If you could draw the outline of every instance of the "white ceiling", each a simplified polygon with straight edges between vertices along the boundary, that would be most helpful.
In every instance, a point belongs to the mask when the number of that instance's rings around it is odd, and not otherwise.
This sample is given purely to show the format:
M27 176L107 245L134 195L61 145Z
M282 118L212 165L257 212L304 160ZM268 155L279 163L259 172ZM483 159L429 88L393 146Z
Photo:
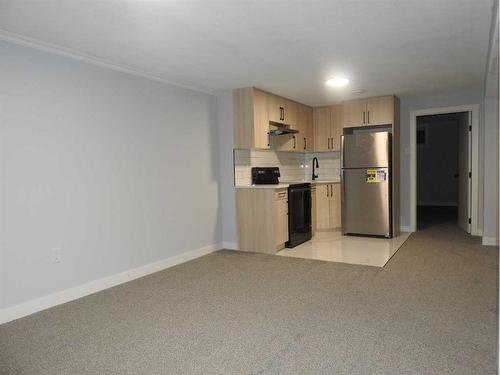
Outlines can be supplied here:
M485 73L493 0L275 0L263 1L214 0L163 0L159 1L83 0L0 0L0 39L22 38L113 64L175 83L209 91L248 86L255 86L312 105L321 105L361 96L352 94L353 90L366 89L362 97L394 93L402 96L482 86ZM337 73L350 77L352 84L344 89L325 88L324 81Z

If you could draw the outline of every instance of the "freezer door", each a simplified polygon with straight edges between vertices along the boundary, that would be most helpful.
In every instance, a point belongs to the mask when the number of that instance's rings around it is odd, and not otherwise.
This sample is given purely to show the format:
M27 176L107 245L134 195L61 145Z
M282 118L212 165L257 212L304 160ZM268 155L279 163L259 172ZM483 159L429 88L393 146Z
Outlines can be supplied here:
M388 168L373 168L371 169L354 169L342 170L342 230L343 234L359 234L392 237L391 222L390 191L390 177Z
M390 144L391 134L387 132L364 132L362 133L352 134L342 136L342 151L341 155L342 161L342 168L356 168L379 167L390 167Z

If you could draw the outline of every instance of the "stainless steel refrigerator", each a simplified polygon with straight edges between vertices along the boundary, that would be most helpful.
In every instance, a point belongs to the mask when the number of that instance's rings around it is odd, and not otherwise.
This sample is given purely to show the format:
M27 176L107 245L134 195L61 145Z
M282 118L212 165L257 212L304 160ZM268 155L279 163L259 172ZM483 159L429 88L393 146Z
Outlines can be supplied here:
M392 238L392 204L391 187L392 183L391 162L391 133L385 132L361 132L342 136L341 145L341 172L342 194L342 234L378 236Z

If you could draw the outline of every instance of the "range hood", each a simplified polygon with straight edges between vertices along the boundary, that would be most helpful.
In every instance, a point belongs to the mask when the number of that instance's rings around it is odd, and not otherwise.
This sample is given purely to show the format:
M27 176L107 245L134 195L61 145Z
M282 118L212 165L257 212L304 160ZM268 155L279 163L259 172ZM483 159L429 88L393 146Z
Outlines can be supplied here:
M269 121L270 128L269 129L269 135L276 136L282 135L295 134L299 132L298 130L292 129L291 130L290 125L285 124L272 121Z

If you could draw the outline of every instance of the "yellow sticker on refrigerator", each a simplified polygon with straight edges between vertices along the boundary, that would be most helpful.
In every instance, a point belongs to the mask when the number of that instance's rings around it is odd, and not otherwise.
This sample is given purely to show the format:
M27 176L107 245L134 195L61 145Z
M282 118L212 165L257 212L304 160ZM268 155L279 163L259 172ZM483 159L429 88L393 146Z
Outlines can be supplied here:
M384 170L371 169L367 169L366 172L366 182L369 183L378 183L383 182L387 180L386 171Z

